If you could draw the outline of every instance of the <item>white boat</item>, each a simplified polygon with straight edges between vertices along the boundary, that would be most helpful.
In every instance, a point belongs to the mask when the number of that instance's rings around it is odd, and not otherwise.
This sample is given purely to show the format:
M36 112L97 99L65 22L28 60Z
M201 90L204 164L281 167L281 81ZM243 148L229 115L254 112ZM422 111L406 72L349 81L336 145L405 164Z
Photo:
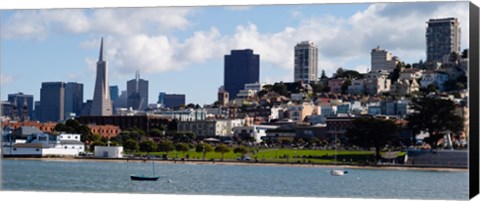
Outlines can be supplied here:
M345 171L336 169L332 169L330 173L331 173L332 176L343 176L345 173Z
M349 172L347 171L346 171L338 169L332 169L330 172L332 176L342 176L347 173ZM338 166L337 165L337 136L335 133L335 147L334 164L335 164L334 167Z

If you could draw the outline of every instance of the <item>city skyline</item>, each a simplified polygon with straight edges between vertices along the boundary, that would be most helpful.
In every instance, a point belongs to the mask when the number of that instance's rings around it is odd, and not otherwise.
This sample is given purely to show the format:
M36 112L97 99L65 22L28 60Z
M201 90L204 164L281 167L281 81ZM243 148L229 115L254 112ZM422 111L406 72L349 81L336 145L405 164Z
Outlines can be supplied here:
M35 100L39 100L41 82L61 81L66 82L78 82L84 84L85 101L92 98L95 79L95 65L100 37L105 36L106 56L110 69L110 85L118 85L120 91L126 90L126 82L136 70L140 70L142 77L150 82L149 92L150 96L149 103L155 103L156 94L162 91L169 93L186 94L187 103L209 104L215 101L218 89L223 83L223 57L233 49L251 49L260 56L260 82L267 83L293 81L293 51L296 43L306 40L311 40L319 46L318 71L325 70L329 77L339 66L364 72L370 67L370 49L379 46L396 55L403 61L410 63L417 62L421 59L425 61L425 23L431 18L458 17L463 30L468 30L468 17L461 12L469 6L464 2L427 2L423 3L351 4L323 4L313 5L226 7L96 9L13 11L2 12L2 57L2 100L6 99L7 95L19 92L33 94ZM462 50L468 47L468 36L462 32ZM222 23L213 16L224 16L229 23ZM361 36L352 41L347 36L353 33ZM162 15L154 19L148 17L162 10ZM33 69L38 69L44 67L50 70L30 73ZM102 22L110 24L113 19L115 26L102 27ZM270 14L268 18L260 18L259 14ZM29 55L29 59L17 59L25 55ZM58 18L71 15L77 18ZM141 14L135 14L138 9L143 9ZM38 19L44 20L52 23L41 23ZM135 22L141 22L134 26L128 26ZM52 74L52 69L58 73Z

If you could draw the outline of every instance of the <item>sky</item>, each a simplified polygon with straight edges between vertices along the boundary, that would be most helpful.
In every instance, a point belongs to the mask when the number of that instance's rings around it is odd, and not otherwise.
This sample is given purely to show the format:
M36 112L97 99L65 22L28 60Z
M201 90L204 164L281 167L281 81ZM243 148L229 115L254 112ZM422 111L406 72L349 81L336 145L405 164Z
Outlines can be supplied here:
M432 18L458 17L461 24L461 50L468 48L468 2L425 2L420 3L372 3L293 5L183 7L65 9L2 10L0 23L1 51L1 99L5 100L8 94L20 92L34 95L34 100L39 100L41 83L49 81L78 82L84 84L84 100L92 99L101 37L104 37L104 47L109 69L109 85L117 85L122 90L126 90L126 82L135 77L135 71L140 71L140 77L149 81L149 103L156 103L159 92L186 94L186 103L211 104L216 100L218 88L223 84L224 55L229 54L232 49L253 49L255 53L260 55L260 83L293 82L293 50L296 43L307 40L314 41L319 49L319 73L324 69L329 77L339 67L355 70L364 73L370 68L370 51L378 45L409 64L425 59L425 22Z

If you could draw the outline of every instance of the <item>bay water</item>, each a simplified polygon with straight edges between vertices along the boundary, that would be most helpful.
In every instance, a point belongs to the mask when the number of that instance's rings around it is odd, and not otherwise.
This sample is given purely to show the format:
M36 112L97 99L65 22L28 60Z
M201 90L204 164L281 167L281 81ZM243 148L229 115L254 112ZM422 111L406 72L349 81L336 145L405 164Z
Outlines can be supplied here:
M2 161L2 190L21 191L78 192L144 193L159 194L229 195L260 196L325 197L356 198L431 199L468 199L468 171L446 172L442 171L404 170L354 169L346 169L349 173L341 177L329 175L330 168L289 166L255 166L207 164L155 163L156 174L162 177L157 181L130 181L130 174L152 175L152 162L104 162L82 161L15 160L10 159Z

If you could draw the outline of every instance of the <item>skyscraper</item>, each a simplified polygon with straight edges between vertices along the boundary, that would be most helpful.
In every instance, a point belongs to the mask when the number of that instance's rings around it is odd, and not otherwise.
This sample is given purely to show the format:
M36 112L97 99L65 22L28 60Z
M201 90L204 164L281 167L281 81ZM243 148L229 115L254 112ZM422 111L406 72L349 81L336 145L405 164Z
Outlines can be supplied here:
M20 93L13 94L9 94L8 97L8 102L10 102L16 110L17 111L12 111L13 113L9 117L13 120L17 120L24 121L33 120L34 117L33 112L33 95L30 95L19 92ZM12 115L15 114L15 119Z
M65 100L64 98L65 103L65 107L64 112L65 118L67 118L73 115L74 116L80 116L82 108L83 102L83 84L74 82L67 82L69 83L65 83Z
M449 56L453 52L460 53L460 37L461 33L460 24L457 18L444 18L442 19L431 19L427 22L426 35L426 46L427 62L443 61L444 56Z
M167 94L164 92L160 92L158 98L158 103L163 105L163 107L168 108L174 108L183 105L185 105L186 101L185 100L185 94Z
M40 92L40 117L37 119L42 122L53 121L55 122L64 120L65 89L64 82L43 82Z
M236 98L238 92L243 89L245 84L250 83L254 83L259 82L260 55L256 54L253 54L253 50L249 49L243 50L231 50L231 55L225 55L224 60L224 85L225 89L230 95L230 100Z
M294 82L302 81L307 82L318 81L318 48L313 42L309 41L304 41L297 44L294 49Z
M112 115L112 105L110 97L109 89L108 76L108 68L107 63L104 59L103 42L103 37L101 40L100 52L99 55L99 59L97 63L97 70L95 86L93 99L91 113L92 116L108 116Z
M118 99L119 95L119 89L117 85L113 85L115 86L111 86L109 87L110 93L110 97L112 102L114 102Z
M138 71L137 71L134 79L127 81L127 107L129 108L131 107L136 110L145 110L148 106L148 81L143 79L140 79L140 75Z

